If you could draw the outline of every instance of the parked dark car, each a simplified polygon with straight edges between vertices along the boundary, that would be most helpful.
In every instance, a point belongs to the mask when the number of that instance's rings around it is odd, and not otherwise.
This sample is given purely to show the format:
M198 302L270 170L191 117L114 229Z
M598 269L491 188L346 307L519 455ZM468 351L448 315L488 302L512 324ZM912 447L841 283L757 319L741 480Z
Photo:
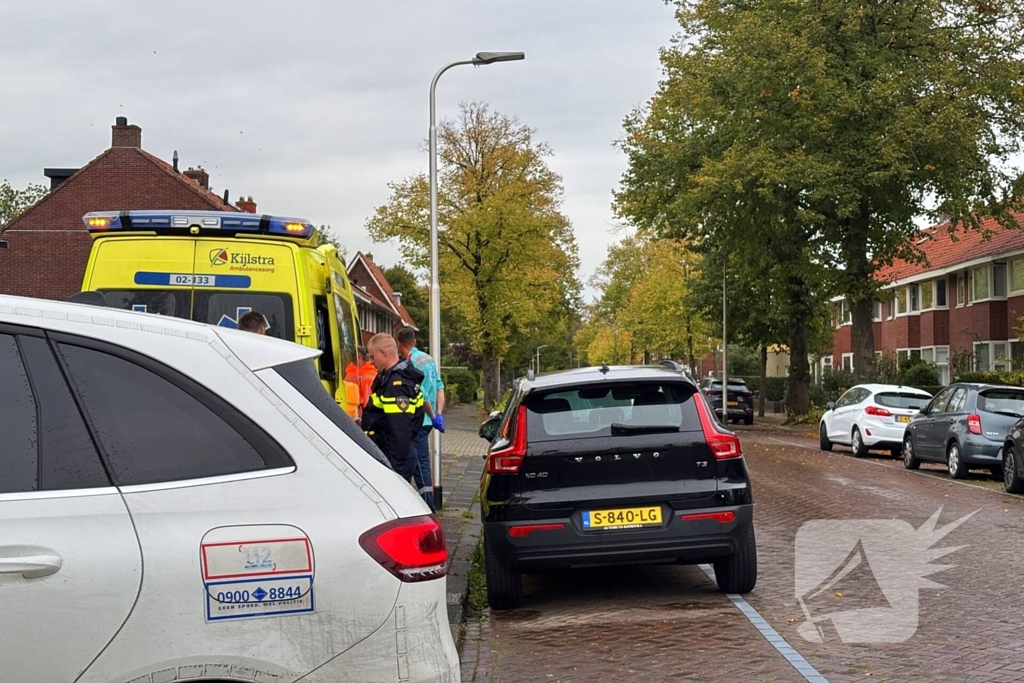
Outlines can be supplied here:
M738 437L717 423L697 385L682 372L663 367L635 366L603 367L568 371L518 380L504 414L495 414L480 427L480 436L490 442L480 489L488 602L495 609L515 608L523 603L521 574L584 566L658 561L687 564L712 562L720 590L744 594L755 586L757 573L751 484Z
M748 425L752 424L754 419L754 395L746 385L745 380L729 378L727 382L728 386L728 395L726 399L728 411L728 421L738 424L741 420ZM724 423L722 411L722 380L708 377L701 382L700 387L713 409L716 416Z
M1013 425L1007 435L1002 454L1002 470L1004 487L1007 492L1014 493L1024 493L1024 417Z
M1009 432L1024 415L1024 387L966 383L955 383L943 389L916 415L912 417L904 435L903 456L904 467L916 470L922 461L945 462L951 477L959 479L966 477L969 469L987 468L994 476L1003 477L1003 448Z

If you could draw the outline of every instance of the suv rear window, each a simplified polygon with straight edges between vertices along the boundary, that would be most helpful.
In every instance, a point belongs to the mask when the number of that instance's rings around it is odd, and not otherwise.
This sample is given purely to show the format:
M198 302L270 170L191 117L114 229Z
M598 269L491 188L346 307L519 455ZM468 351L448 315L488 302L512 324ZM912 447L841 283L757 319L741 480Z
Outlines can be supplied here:
M576 438L610 437L615 435L680 431L700 431L702 427L695 403L695 389L688 384L647 382L624 385L607 385L587 386L558 390L528 398L526 404L528 411L528 438L531 443Z
M1005 413L1024 417L1024 391L1002 390L988 390L978 395L978 410L994 413Z
M931 397L925 395L908 392L882 392L875 395L875 402L880 405L887 407L902 409L920 409L926 405L931 401Z

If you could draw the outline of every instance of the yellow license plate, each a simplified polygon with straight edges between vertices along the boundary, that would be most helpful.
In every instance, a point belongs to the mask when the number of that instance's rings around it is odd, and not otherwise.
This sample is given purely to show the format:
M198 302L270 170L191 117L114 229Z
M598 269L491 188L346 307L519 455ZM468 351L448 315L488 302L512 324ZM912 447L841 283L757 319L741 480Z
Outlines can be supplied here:
M896 417L898 422L908 423L910 420L910 416L902 415Z
M738 402L736 401L729 401L727 402L728 406L734 406L738 405Z
M662 521L662 511L660 506L651 506L647 507L591 511L584 511L582 514L583 530L604 529L618 529L637 528L660 525Z

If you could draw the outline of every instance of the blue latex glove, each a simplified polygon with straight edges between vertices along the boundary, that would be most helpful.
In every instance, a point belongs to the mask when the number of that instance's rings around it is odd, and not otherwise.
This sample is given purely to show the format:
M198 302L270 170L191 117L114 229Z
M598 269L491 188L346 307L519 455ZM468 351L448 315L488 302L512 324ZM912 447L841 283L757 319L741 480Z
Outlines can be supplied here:
M444 424L442 415L437 414L433 417L432 422L433 428L441 433L445 432Z

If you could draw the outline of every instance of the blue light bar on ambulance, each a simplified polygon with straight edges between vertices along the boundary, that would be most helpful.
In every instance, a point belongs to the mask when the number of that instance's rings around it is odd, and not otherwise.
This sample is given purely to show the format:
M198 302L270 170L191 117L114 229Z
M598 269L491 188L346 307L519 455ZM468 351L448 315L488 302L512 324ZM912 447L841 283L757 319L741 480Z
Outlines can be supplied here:
M188 231L193 234L220 232L231 233L246 232L286 236L304 239L314 235L314 226L305 219L222 211L196 211L141 210L137 211L113 211L91 212L82 217L89 232L124 231L139 230L143 231L172 232Z

